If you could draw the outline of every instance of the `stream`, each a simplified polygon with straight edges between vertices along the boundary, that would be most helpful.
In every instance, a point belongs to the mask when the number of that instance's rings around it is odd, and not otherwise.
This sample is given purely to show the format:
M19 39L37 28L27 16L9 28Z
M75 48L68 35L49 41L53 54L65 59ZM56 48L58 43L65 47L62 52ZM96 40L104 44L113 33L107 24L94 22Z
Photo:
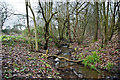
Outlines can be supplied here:
M114 78L118 78L116 79L120 78L117 74L114 74L107 71L102 71L102 70L98 73L97 71L89 69L90 68L83 66L85 65L78 64L80 63L69 62L65 60L56 58L54 59L55 58L50 58L49 61L52 62L52 66L54 66L57 70L58 71L59 71L61 77L64 78L91 78L102 79L100 78L111 79L112 80ZM71 59L71 49L67 48L67 46L63 46L59 49L60 53L59 52L58 56L63 57L70 59Z

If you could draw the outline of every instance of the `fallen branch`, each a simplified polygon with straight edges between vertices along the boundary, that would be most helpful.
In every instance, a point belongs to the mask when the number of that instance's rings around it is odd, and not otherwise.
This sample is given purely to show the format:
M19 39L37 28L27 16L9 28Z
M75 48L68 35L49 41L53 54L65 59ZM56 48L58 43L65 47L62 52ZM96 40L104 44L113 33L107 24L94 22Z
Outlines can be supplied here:
M52 56L48 56L47 58L54 57L61 59L63 59L70 62L75 62L76 63L80 62L81 64L82 60L71 60L67 58L63 57L60 57L56 55L50 55Z

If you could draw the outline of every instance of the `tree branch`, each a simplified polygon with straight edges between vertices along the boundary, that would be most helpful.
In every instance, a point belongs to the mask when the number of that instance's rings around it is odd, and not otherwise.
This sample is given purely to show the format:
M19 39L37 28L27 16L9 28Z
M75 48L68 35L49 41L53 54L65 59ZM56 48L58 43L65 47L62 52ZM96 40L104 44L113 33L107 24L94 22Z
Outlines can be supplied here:
M58 13L56 12L54 13L53 13L48 21L48 23L49 23L54 15Z
M23 14L11 13L11 14L16 15L26 16L25 17L27 16ZM33 19L33 17L29 16L29 17Z
M81 63L82 63L82 60L71 60L67 58L63 57L60 57L56 55L50 55L52 56L48 56L47 59L51 57L56 57L60 59L63 59L70 62Z
M39 5L42 11L42 14L45 21L47 24L47 21L45 17L43 7L41 5L40 0L38 0Z
M89 3L87 4L80 10L79 11L77 14L78 14L85 8L89 5Z

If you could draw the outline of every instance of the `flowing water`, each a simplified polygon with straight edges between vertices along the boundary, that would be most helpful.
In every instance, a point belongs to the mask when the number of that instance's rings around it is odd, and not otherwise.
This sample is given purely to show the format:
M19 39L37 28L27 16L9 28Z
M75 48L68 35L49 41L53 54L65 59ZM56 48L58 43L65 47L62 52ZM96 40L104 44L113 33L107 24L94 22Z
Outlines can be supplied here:
M102 71L98 72L94 70L89 69L89 68L82 65L78 63L71 62L65 61L67 60L61 60L63 59L59 60L58 58L53 59L53 58L49 60L54 63L51 64L59 71L61 77L64 78L94 78L98 79L103 78L110 78L108 79L118 78L118 75L105 71ZM65 46L64 45L61 49L60 47L60 51L61 53L57 56L63 57L70 58L68 59L72 58L70 56L70 49Z

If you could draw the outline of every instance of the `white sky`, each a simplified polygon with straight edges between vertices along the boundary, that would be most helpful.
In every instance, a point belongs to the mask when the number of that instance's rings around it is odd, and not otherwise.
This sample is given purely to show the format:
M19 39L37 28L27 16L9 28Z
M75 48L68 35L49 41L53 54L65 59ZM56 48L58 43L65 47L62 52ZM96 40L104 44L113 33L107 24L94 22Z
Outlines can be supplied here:
M17 15L17 13L20 14L25 14L25 10L26 12L25 7L25 0L0 0L0 2L4 1L2 2L7 2L13 10L13 12L14 10ZM17 20L13 19L15 20L11 19L7 21L6 20L5 26L11 25L12 27L13 25L13 23ZM38 3L38 0L30 0L32 8L33 7ZM65 2L66 0L51 0L54 1L61 2ZM94 0L78 0L77 1L96 1ZM68 1L72 2L77 0L69 0ZM120 1L118 0L110 0L113 1ZM42 1L46 1L44 0L39 0ZM31 13L29 15L33 16L31 14ZM48 1L50 0L45 0ZM100 0L102 1L104 0ZM99 0L97 0L97 1L98 1ZM108 1L109 0L107 0L107 1Z
M19 11L21 13L25 13L25 0L0 0L0 1L4 1L11 5L14 9L15 10ZM38 0L30 0L31 4L32 5L36 5L34 4L38 2ZM76 0L79 1L97 1L95 0ZM54 1L58 1L62 2L63 1L67 1L65 0L52 0ZM120 1L118 0L106 0L107 1ZM77 1L75 0L67 0L72 2L73 1ZM50 1L48 0L39 0L42 1ZM100 0L101 1L106 1L104 0ZM98 0L96 0L98 1L100 1Z
M11 10L12 7L12 11L13 10L15 14L24 14L25 16L26 12L25 5L25 0L0 0L0 2L7 2L5 3L9 4ZM12 16L12 19L11 17L5 22L4 26L12 26L11 27L15 24L13 23L17 23L18 19L17 21L18 18L16 16ZM37 0L30 0L31 2L31 6L33 7L37 4ZM32 16L31 13L28 15ZM2 28L4 29L5 27Z
M25 4L25 0L0 0L0 2L5 2L11 6L9 7L13 9L11 10L13 10L15 14L25 14L26 13ZM16 24L17 20L16 16L12 16L14 17L8 19L4 24L4 26L10 26L12 27L14 24L15 22ZM38 2L38 0L30 0L31 4L32 7L36 6L36 5ZM55 1L66 1L64 0L52 0ZM30 11L29 15L32 16ZM46 1L44 0L39 0L42 1ZM45 0L48 1L50 0ZM2 28L4 29L5 27ZM72 1L73 0L71 0L71 1Z
M25 0L0 0L0 1L4 1L11 5L14 9L15 10L19 11L21 13L25 13ZM36 5L34 4L38 2L38 0L30 0L31 4L32 5ZM66 1L64 0L52 0L55 1ZM72 1L76 1L74 0L69 0ZM45 1L45 0L41 0L41 1ZM48 0L46 0L46 1L50 1Z
M13 7L13 10L18 11L19 15L21 13L25 14L25 0L1 0L6 2ZM37 1L35 0L31 0L31 5L35 3Z

